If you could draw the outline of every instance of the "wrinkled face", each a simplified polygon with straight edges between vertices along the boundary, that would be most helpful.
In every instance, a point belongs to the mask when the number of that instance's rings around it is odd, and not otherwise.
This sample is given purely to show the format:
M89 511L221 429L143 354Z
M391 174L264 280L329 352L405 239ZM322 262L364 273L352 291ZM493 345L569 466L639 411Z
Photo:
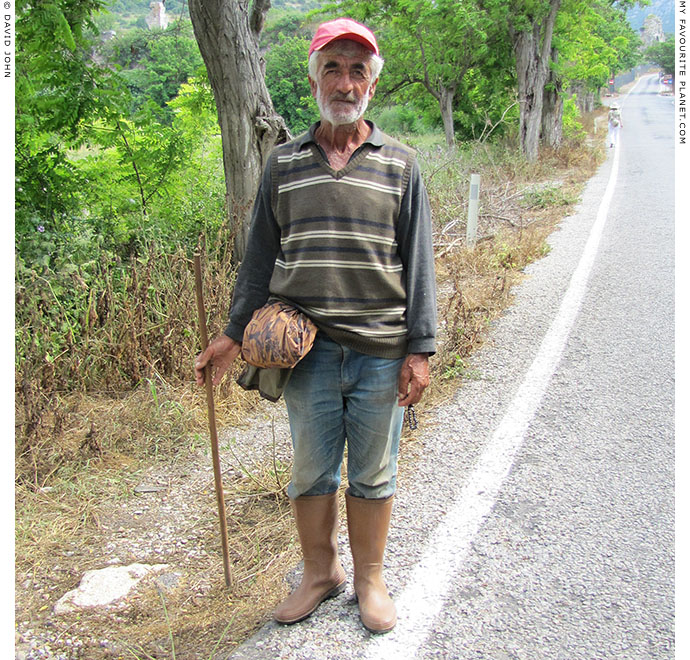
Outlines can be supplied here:
M337 52L323 51L319 56L316 80L309 78L312 94L316 98L322 119L336 126L355 123L362 117L368 105L369 100L373 97L377 81L371 79L370 54L363 48L360 54L341 54Z

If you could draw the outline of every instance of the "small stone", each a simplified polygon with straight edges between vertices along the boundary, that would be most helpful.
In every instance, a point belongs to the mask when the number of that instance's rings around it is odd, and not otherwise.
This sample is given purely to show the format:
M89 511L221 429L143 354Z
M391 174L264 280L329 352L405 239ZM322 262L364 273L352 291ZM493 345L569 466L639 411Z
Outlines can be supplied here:
M98 570L87 571L84 575L78 588L66 593L54 606L54 613L59 614L66 614L77 609L109 606L123 598L150 572L159 572L167 568L167 564L150 565L135 563L128 566L111 566Z
M179 584L181 576L177 573L164 573L156 578L156 583L159 588L164 591L168 592L174 590Z

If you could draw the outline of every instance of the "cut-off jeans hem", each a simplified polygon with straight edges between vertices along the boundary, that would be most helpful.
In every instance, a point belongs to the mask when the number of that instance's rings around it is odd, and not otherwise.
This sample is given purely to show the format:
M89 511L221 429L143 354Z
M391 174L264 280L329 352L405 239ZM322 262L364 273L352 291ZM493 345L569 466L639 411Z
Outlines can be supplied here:
M287 490L289 498L332 493L339 488L344 451L347 443L347 478L351 494L355 497L378 499L390 497L396 491L397 461L404 409L398 406L398 377L404 359L387 359L363 354L339 344L319 332L312 349L295 367L284 393L288 413L294 451L292 478Z

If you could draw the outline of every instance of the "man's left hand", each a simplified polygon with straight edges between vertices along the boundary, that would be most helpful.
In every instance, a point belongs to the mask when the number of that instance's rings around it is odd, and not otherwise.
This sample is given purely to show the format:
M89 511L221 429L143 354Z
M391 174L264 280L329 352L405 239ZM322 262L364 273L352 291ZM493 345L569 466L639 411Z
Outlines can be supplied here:
M398 388L399 406L404 407L415 404L419 402L424 391L428 386L430 382L428 359L428 354L422 353L420 354L410 354L406 357L401 369L398 384Z

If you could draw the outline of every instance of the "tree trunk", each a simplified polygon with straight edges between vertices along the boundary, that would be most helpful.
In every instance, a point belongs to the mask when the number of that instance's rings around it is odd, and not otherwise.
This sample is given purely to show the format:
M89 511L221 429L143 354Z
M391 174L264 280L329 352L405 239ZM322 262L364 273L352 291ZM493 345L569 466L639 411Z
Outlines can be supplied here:
M455 139L453 115L453 102L456 89L455 86L450 87L441 87L439 97L438 97L441 115L443 123L446 143L449 148L453 147L455 143Z
M587 113L593 112L596 106L597 96L594 92L589 91L584 94L583 101L582 112Z
M555 149L561 146L563 129L563 107L562 82L556 73L550 68L547 81L545 85L544 92L542 116L541 137L542 141L549 146ZM552 61L557 63L558 55L558 51L554 48L552 52Z
M514 51L516 58L518 85L518 96L520 104L520 136L521 148L528 161L535 161L538 156L544 89L549 70L549 61L554 25L561 0L550 0L549 14L543 21L533 20L531 30L516 31L511 30Z
M445 85L443 82L432 83L427 64L426 51L421 29L418 29L416 35L420 50L424 73L423 84L429 93L436 98L439 104L440 111L444 128L445 138L447 146L451 149L455 144L455 138L453 116L453 104L454 98L457 88L469 67L465 67L459 74L457 80L449 85Z
M561 95L559 83L558 89L546 88L544 94L544 103L542 115L542 127L541 138L544 143L557 150L561 145L563 132L563 99Z
M248 0L189 0L189 9L195 35L206 66L216 102L223 148L223 160L226 183L226 201L228 218L234 234L233 256L237 264L243 257L248 233L251 211L264 165L274 145L287 138L288 133L283 119L275 113L264 79L263 64L257 44L271 0L254 0L250 9Z
M543 75L538 53L539 37L537 28L529 32L518 32L514 40L514 49L516 58L518 85L518 94L520 105L520 142L521 148L528 161L535 161L538 155L538 149L539 131L541 119L543 92L545 79Z
M576 104L581 114L591 113L595 108L598 94L592 91L588 90L584 82L580 81L573 81L570 86L570 92L574 95Z

